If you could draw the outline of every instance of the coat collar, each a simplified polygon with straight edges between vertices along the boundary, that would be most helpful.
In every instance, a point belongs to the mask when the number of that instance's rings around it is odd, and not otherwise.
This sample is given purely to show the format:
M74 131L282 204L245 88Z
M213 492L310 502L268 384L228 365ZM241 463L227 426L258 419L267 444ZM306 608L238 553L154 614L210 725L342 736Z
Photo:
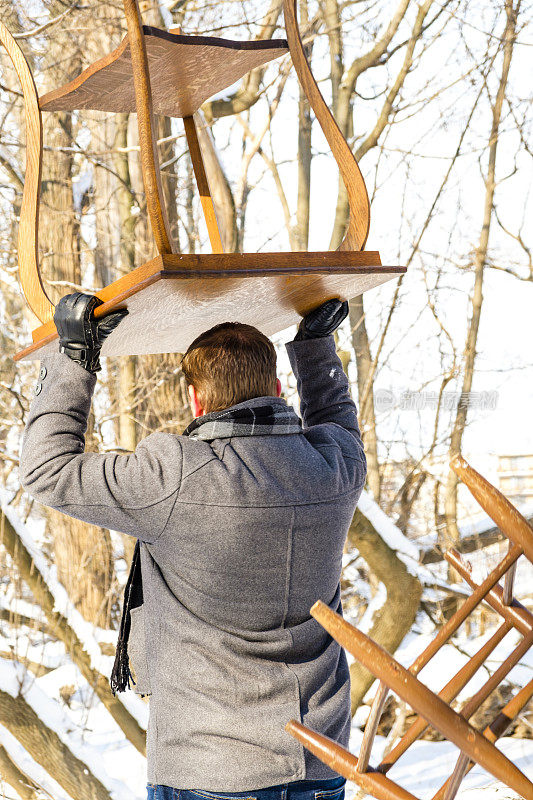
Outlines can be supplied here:
M184 435L207 441L238 436L246 436L290 434L302 432L301 421L292 408L282 398L266 396L253 398L220 411L212 412L197 418L185 429Z

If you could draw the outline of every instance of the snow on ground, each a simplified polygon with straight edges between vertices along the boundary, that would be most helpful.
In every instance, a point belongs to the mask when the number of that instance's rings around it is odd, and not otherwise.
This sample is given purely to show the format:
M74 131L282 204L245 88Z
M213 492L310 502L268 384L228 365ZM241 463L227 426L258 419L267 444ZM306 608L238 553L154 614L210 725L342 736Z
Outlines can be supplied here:
M69 706L62 705L70 722L71 730L70 734L76 743L83 748L88 747L98 762L105 779L99 774L98 775L115 800L130 800L135 797L143 797L146 780L146 761L131 744L126 741L122 732L74 665L69 663L35 680L35 684L48 696L60 702L60 688L66 686L73 687L74 691L69 700ZM145 729L148 722L149 706L139 697L130 690L120 695L120 700ZM50 719L46 718L47 725L51 725Z
M453 770L459 751L455 746L448 742L416 741L387 775L421 800L429 800ZM435 692L439 691L466 662L497 630L493 626L482 635L471 638L459 637L455 644L446 644L432 659L419 675L422 682ZM465 779L457 796L459 800L515 800L520 797L476 765ZM500 740L497 745L529 778L533 780L533 741L508 737ZM432 640L435 632L429 630L418 633L414 630L409 633L394 656L403 666L408 667ZM360 728L366 721L370 704L377 687L376 681L365 697L366 706L360 707L353 721L350 745L351 753L358 754L362 736ZM486 662L492 673L521 640L521 636L512 630L500 643ZM533 652L531 649L510 672L507 680L521 687L531 680L533 672ZM483 686L489 673L482 667L458 696L458 701L464 701ZM378 764L386 744L386 738L377 736L370 765ZM350 800L356 797L358 788L349 782L346 797Z
M77 669L72 663L66 663L37 679L19 664L0 659L0 687L14 696L21 690L27 700L47 726L54 730L76 756L87 764L92 773L107 787L113 800L132 800L145 797L146 771L146 761L131 744L126 741L123 734ZM68 796L32 758L9 732L0 725L0 741L18 765L55 800L70 800ZM122 697L124 704L143 726L148 722L148 705L132 692L126 692ZM0 782L0 798L16 797L13 790ZM72 693L67 704L61 699L60 690L64 687L71 687Z
M419 741L414 743L408 751L388 773L388 777L422 800L429 800L453 771L459 752L457 748L448 742L437 742ZM456 800L520 800L520 796L495 779L479 766L475 766L465 777ZM533 775L533 740L522 740L508 737L500 740L498 744L499 749L518 766L530 779ZM376 765L386 744L385 737L376 737L371 765ZM361 732L356 728L352 730L350 750L357 754L362 736ZM346 800L354 800L359 790L356 784L347 782Z

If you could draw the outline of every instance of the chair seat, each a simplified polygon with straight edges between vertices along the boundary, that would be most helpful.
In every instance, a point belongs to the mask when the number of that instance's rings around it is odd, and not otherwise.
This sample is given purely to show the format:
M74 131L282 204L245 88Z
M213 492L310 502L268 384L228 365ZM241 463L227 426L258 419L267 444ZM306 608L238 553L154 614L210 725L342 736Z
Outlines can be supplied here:
M102 356L108 356L183 352L197 335L214 325L226 321L238 321L254 325L270 336L298 322L305 313L330 298L350 299L405 272L405 267L381 266L379 253L372 251L328 251L324 252L162 255L134 270L96 293L105 302L95 310L96 316L102 316L117 307L128 308L129 314L104 342ZM44 354L57 351L57 334L52 320L32 331L33 343L15 356L15 360L28 361L41 358Z
M237 41L205 36L181 35L149 26L143 26L148 60L154 113L174 117L191 116L211 96L228 88L250 71L288 52L287 40ZM40 97L39 103L41 110L64 111L88 109L112 112L135 112L136 108L129 42L127 35L116 50L95 62L69 83Z

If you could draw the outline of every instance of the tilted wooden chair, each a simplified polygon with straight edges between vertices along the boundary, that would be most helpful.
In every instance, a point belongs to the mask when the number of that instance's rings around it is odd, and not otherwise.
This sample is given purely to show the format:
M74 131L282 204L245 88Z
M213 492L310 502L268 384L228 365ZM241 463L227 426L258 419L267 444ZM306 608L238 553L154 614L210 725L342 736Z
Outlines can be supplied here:
M18 247L20 280L27 302L42 324L32 332L33 343L16 355L16 360L32 360L57 347L52 305L39 273L38 224L42 153L41 111L55 110L96 109L114 112L137 112L142 170L147 208L158 256L96 293L105 302L94 311L98 317L117 307L127 307L130 313L103 344L102 355L182 352L197 334L220 321L231 320L252 323L270 335L294 323L310 309L334 295L347 300L406 271L401 267L382 267L378 252L364 251L370 220L368 194L355 158L326 105L311 72L300 37L296 15L296 0L283 0L287 40L259 40L240 42L201 36L190 36L143 25L137 0L123 0L128 32L117 50L95 62L70 83L39 97L27 62L9 31L0 22L0 41L8 51L21 83L25 102L27 158ZM236 82L249 71L289 51L296 71L337 163L348 193L350 217L345 238L337 251L274 253L224 253L204 167L193 115L207 98ZM213 253L205 254L175 253L163 199L154 129L154 114L182 117Z
M533 680L518 692L481 733L467 721L523 657L533 644L533 615L513 597L513 585L517 561L522 555L533 563L533 529L509 501L462 458L452 460L452 468L468 487L478 502L509 540L509 550L500 562L478 586L473 579L468 566L455 549L446 554L446 559L470 586L473 591L408 669L400 665L392 656L323 603L317 602L310 612L323 627L380 681L365 727L359 759L334 742L294 720L288 723L287 730L327 764L379 800L418 800L415 796L388 777L388 773L398 760L430 725L459 748L460 753L453 773L435 793L432 800L453 800L465 775L476 763L527 800L533 800L533 783L494 745L533 696ZM503 618L499 628L479 650L446 684L437 695L428 688L416 677L472 612L484 600ZM390 689L410 706L418 715L399 741L376 768L370 766L371 751L384 705ZM457 712L449 706L512 628L521 633L522 639L481 688ZM505 584L501 587L497 584L503 577Z

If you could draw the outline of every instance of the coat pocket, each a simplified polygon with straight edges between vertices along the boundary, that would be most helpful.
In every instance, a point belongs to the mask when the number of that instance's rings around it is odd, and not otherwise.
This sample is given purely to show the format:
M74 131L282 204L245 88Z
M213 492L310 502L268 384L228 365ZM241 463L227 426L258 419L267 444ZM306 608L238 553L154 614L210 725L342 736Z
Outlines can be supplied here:
M151 695L151 689L146 647L145 630L145 618L144 605L140 605L130 610L130 631L128 641L128 652L130 667L135 683L132 688L135 693L142 695Z

